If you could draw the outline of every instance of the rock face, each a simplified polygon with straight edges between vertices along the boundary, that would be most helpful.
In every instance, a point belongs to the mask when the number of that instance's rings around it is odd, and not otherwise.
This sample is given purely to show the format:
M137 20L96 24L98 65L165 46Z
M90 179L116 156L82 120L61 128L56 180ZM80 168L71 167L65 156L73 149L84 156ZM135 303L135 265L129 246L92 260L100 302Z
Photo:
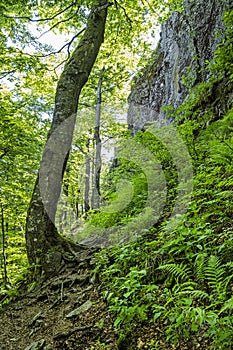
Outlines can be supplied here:
M231 0L184 0L184 11L181 13L173 13L169 20L162 26L161 36L160 41L152 59L152 63L145 68L142 76L136 79L129 98L128 125L134 134L144 126L149 121L157 120L159 126L165 124L172 123L171 119L166 118L166 113L161 107L166 106L179 107L187 96L190 88L199 83L207 80L209 73L206 69L206 61L211 60L218 44L223 39L225 27L223 20L223 12L230 7Z

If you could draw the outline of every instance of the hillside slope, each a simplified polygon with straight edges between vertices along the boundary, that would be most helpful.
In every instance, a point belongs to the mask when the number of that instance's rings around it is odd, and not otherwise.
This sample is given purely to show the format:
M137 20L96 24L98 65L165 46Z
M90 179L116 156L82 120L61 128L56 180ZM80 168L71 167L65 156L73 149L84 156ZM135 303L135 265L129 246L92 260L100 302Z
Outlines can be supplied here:
M89 350L118 349L133 350L138 349L161 350L179 349L228 350L233 347L233 253L233 170L232 166L233 142L233 52L232 48L233 26L233 13L229 0L186 1L184 14L175 14L164 24L158 48L148 65L135 82L129 101L130 105L128 120L133 136L134 145L139 145L147 157L146 149L161 163L160 173L153 181L158 183L158 188L154 191L153 204L165 197L159 216L156 220L147 199L149 192L147 183L148 177L140 163L135 166L132 162L119 161L106 177L106 192L111 193L118 180L124 178L132 183L135 193L131 204L115 215L98 212L93 214L89 220L98 224L103 233L110 227L118 234L127 233L127 237L138 238L126 243L99 250L95 255L91 254L84 261L74 260L72 265L62 266L60 275L36 285L32 283L21 285L13 301L2 308L0 326L0 349L25 350L72 349ZM187 193L185 188L191 184L191 192ZM160 187L160 182L165 182L166 186Z

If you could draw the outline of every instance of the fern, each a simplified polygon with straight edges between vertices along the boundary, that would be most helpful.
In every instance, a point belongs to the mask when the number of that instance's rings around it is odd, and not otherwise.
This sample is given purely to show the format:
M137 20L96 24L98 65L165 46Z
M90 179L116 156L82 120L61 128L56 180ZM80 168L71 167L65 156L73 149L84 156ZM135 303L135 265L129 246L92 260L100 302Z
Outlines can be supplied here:
M195 274L197 281L203 284L205 279L205 270L206 260L207 254L205 254L201 253L203 254L198 254L196 258L194 266L195 268Z
M220 259L217 257L213 255L209 257L207 265L205 269L205 273L208 283L208 284L211 288L214 294L216 294L220 296L220 294L225 294L226 292L226 282L225 275L226 271L221 263Z
M157 268L157 270L161 270L164 273L166 273L171 276L182 280L188 280L190 279L192 274L190 268L182 263L181 264L171 263L173 264L168 264L162 265Z
M176 289L174 287L173 290L176 291L190 290L195 290L196 286L197 288L197 283L193 281L189 280L188 281L181 283L177 284Z
M193 291L188 290L184 291L186 290L179 292L179 295L188 295L193 298L199 300L208 299L208 300L210 299L210 295L208 293L201 290L191 290Z
M232 310L233 308L233 295L231 298L226 301L220 311L220 314L228 310Z
M225 265L225 266L229 272L233 274L233 261L229 261L231 262L227 262Z
M193 323L195 323L199 326L200 326L205 322L206 318L206 313L204 309L200 307L194 307L189 310L193 313L191 320L192 318Z

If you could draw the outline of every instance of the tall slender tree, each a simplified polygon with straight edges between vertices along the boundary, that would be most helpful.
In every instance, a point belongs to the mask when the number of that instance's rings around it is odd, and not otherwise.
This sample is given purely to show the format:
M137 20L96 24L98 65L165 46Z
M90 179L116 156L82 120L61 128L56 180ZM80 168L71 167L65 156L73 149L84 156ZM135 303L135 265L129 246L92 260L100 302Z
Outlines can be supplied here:
M101 110L102 94L102 84L104 71L104 67L100 70L100 75L98 83L97 92L96 113L96 122L94 135L95 151L95 160L94 164L93 181L93 189L92 194L93 208L99 208L100 204L100 186L101 164L101 148L100 127Z
M1 264L3 268L3 282L5 289L7 284L8 279L7 272L7 264L6 247L6 242L5 227L4 214L4 210L2 202L0 202L0 208L1 226L1 236L2 250L2 254L1 258L2 262Z
M87 145L87 152L85 156L85 172L84 191L84 208L86 214L90 209L90 187L91 169L91 158L89 150L90 143L90 139L88 137L86 147Z
M80 93L88 78L104 39L105 24L107 15L107 9L112 4L104 0L99 0L95 2L89 15L86 29L78 45L70 58L66 64L64 69L58 82L55 99L55 106L53 120L43 158L42 163L43 172L39 172L29 208L26 229L26 242L28 258L30 263L39 266L39 272L43 272L47 275L56 273L59 269L63 256L65 252L80 248L61 237L58 233L54 223L56 210L61 188L61 184L72 140L73 131L75 123L79 97ZM49 140L55 135L57 143L52 147L46 147L49 143ZM46 193L46 197L49 204L49 210L42 197L41 186ZM39 177L43 178L42 183ZM57 148L59 148L59 152L57 154ZM63 124L64 127L58 128Z

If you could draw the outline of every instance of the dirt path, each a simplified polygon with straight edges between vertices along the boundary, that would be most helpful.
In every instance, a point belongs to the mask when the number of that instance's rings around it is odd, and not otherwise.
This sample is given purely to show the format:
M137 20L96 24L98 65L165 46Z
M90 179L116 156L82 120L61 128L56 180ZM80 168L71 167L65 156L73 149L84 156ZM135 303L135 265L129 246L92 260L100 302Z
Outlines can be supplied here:
M99 285L90 274L87 268L75 268L74 266L68 268L60 275L42 283L42 285L20 297L4 307L0 314L0 350L26 350L73 349L78 350L103 349L104 344L106 349L116 349L116 336L114 332L112 318L107 309L106 305L102 299Z

